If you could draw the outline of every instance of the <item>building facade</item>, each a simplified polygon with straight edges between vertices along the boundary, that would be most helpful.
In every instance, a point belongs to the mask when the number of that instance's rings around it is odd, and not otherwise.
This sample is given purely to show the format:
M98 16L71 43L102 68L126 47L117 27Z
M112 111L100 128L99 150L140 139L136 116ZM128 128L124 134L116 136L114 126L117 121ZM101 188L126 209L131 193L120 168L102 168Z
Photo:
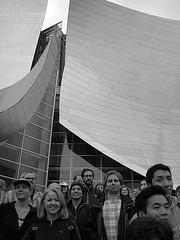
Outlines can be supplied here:
M0 177L6 181L8 189L11 189L13 180L19 177L22 172L27 171L37 172L37 189L42 190L51 182L65 181L70 184L75 175L79 175L84 167L94 169L95 177L94 184L102 181L105 173L110 170L115 169L122 173L126 185L130 188L138 187L139 183L151 165L161 162L167 165L171 166L175 184L180 183L180 165L179 161L180 151L180 128L179 91L180 39L179 34L180 22L156 17L125 8L103 0L70 0L67 33L66 37L61 30L61 22L41 32L35 54L30 73L17 83L11 87L0 90L0 130L1 134L0 157ZM6 99L10 99L7 104Z

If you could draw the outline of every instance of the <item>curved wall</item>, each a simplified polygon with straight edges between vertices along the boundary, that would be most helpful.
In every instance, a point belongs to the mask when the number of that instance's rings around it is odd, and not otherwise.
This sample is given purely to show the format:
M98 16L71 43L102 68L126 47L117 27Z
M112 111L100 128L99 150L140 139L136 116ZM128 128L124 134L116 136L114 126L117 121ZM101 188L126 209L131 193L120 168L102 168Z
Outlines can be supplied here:
M43 97L49 82L50 77L53 71L53 67L54 67L57 54L57 45L55 35L53 35L51 40L43 53L41 57L35 66L24 78L20 80L16 83L11 86L4 89L0 90L0 142L2 142L6 140L19 131L23 129L30 120L38 107Z
M7 87L15 83L25 76L30 70L40 31L42 27L43 22L47 5L47 0L22 0L16 0L10 1L2 0L0 3L0 61L0 89Z
M105 154L129 168L143 175L151 165L161 162L171 167L175 186L180 183L180 76L180 22L156 17L136 11L102 0L70 0L67 32L66 63L62 82L60 98L60 123L87 142Z

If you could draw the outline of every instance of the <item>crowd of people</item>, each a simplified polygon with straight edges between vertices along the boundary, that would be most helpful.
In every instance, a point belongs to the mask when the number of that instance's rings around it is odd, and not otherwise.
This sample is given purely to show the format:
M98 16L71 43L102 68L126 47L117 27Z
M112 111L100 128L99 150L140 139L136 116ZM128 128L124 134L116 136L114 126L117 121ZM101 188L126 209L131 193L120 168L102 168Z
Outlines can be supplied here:
M160 163L154 165L147 170L146 178L141 180L139 188L129 189L124 183L121 173L115 170L111 170L105 174L103 183L98 183L94 188L94 173L92 169L83 169L80 175L75 176L70 186L65 182L58 183L54 182L50 184L43 193L36 190L36 185L37 175L32 172L26 172L21 174L20 178L13 182L14 189L6 191L4 181L0 182L3 187L1 194L0 211L0 240L60 240L126 240L171 240L180 239L180 186L173 192L173 182L170 167Z

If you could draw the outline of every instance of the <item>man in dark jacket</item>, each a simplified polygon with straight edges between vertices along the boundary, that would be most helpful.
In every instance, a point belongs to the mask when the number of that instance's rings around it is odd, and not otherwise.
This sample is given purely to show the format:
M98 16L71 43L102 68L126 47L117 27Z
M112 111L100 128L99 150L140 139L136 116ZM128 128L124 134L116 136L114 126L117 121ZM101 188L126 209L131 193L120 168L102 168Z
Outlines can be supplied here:
M83 191L83 195L82 200L86 203L91 207L91 211L94 223L96 227L98 232L100 232L99 225L100 214L102 209L101 198L102 197L97 198L95 194L95 190L93 186L94 173L93 170L89 169L83 169L82 173L81 174L84 184Z
M93 189L93 184L94 174L93 170L89 169L83 169L82 173L81 174L84 184L84 191L82 200L86 203L91 207L93 206L91 205L95 205L99 206L99 199L96 197L94 187Z
M82 240L98 240L99 238L97 234L95 226L93 220L91 212L91 209L89 205L83 202L85 201L82 200L83 192L83 185L79 182L74 181L71 185L70 190L70 195L71 199L67 205L68 209L72 214L74 216L74 220L75 220L78 226L81 237Z

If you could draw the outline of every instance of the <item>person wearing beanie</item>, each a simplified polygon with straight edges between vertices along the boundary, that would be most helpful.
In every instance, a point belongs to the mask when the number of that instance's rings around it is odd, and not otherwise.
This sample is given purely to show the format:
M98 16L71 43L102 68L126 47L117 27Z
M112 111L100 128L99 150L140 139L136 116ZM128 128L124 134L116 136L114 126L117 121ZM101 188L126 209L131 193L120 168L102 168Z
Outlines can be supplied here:
M85 203L82 199L83 193L83 186L80 182L76 181L75 181L71 184L69 192L71 200L68 202L67 207L70 213L72 213L73 216L78 226L81 237L82 240L96 240L100 239L97 234L93 221L91 213L91 209L89 205Z

